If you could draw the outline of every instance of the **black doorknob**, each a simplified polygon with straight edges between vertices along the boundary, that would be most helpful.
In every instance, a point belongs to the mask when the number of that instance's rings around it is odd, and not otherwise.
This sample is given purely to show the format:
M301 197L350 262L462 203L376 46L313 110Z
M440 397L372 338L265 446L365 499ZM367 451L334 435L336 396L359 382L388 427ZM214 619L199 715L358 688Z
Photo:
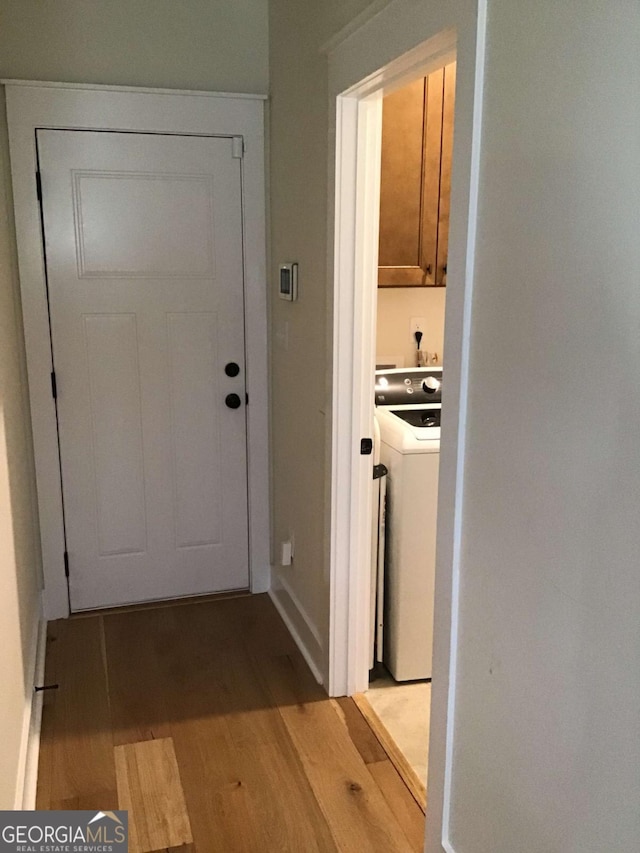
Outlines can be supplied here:
M224 369L227 376L232 378L238 376L239 372L240 372L240 368L238 364L234 362L230 362L226 364Z
M241 405L241 399L236 393L231 393L226 396L225 401L226 406L232 409L238 409Z

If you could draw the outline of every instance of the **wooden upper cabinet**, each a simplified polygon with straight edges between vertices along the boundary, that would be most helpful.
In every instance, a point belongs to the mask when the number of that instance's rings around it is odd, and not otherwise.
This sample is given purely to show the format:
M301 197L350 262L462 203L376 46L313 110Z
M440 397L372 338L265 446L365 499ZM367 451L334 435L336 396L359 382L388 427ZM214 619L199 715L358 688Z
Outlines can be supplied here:
M419 283L422 267L420 254L424 120L426 80L420 79L385 98L383 103L382 156L380 199L379 284Z
M385 97L383 105L382 155L380 206L379 286L436 286L446 284L449 214L449 206L455 87L455 62Z

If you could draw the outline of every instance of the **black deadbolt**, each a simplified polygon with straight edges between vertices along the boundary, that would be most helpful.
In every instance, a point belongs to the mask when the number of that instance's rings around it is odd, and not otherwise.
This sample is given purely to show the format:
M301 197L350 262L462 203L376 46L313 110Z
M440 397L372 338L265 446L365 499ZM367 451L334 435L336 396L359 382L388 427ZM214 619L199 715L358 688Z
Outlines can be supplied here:
M227 395L225 399L226 406L232 409L238 409L241 405L241 398L237 394L233 393Z
M230 362L225 365L225 374L229 377L235 377L239 375L240 369L238 364L234 362Z

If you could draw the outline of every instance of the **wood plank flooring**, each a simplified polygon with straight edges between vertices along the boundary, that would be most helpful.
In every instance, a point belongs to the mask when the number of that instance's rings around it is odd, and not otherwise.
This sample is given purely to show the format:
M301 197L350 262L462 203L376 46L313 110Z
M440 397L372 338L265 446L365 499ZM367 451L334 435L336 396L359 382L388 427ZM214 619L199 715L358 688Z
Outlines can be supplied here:
M424 816L379 741L351 699L330 700L314 680L268 597L255 596L73 618L49 624L46 679L60 688L45 695L38 783L38 808L129 809L131 853L156 853L179 850L183 853L400 853L423 850Z

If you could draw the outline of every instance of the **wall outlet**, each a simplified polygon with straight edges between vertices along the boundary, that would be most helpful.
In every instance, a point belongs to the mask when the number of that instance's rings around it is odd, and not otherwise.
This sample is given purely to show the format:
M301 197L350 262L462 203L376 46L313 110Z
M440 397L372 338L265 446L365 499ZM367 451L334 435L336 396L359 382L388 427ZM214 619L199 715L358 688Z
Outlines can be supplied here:
M415 343L414 333L417 331L421 331L424 335L426 328L426 319L423 317L411 317L410 322L410 333L412 341Z
M290 566L293 562L294 551L293 544L293 540L288 540L281 543L281 566Z

